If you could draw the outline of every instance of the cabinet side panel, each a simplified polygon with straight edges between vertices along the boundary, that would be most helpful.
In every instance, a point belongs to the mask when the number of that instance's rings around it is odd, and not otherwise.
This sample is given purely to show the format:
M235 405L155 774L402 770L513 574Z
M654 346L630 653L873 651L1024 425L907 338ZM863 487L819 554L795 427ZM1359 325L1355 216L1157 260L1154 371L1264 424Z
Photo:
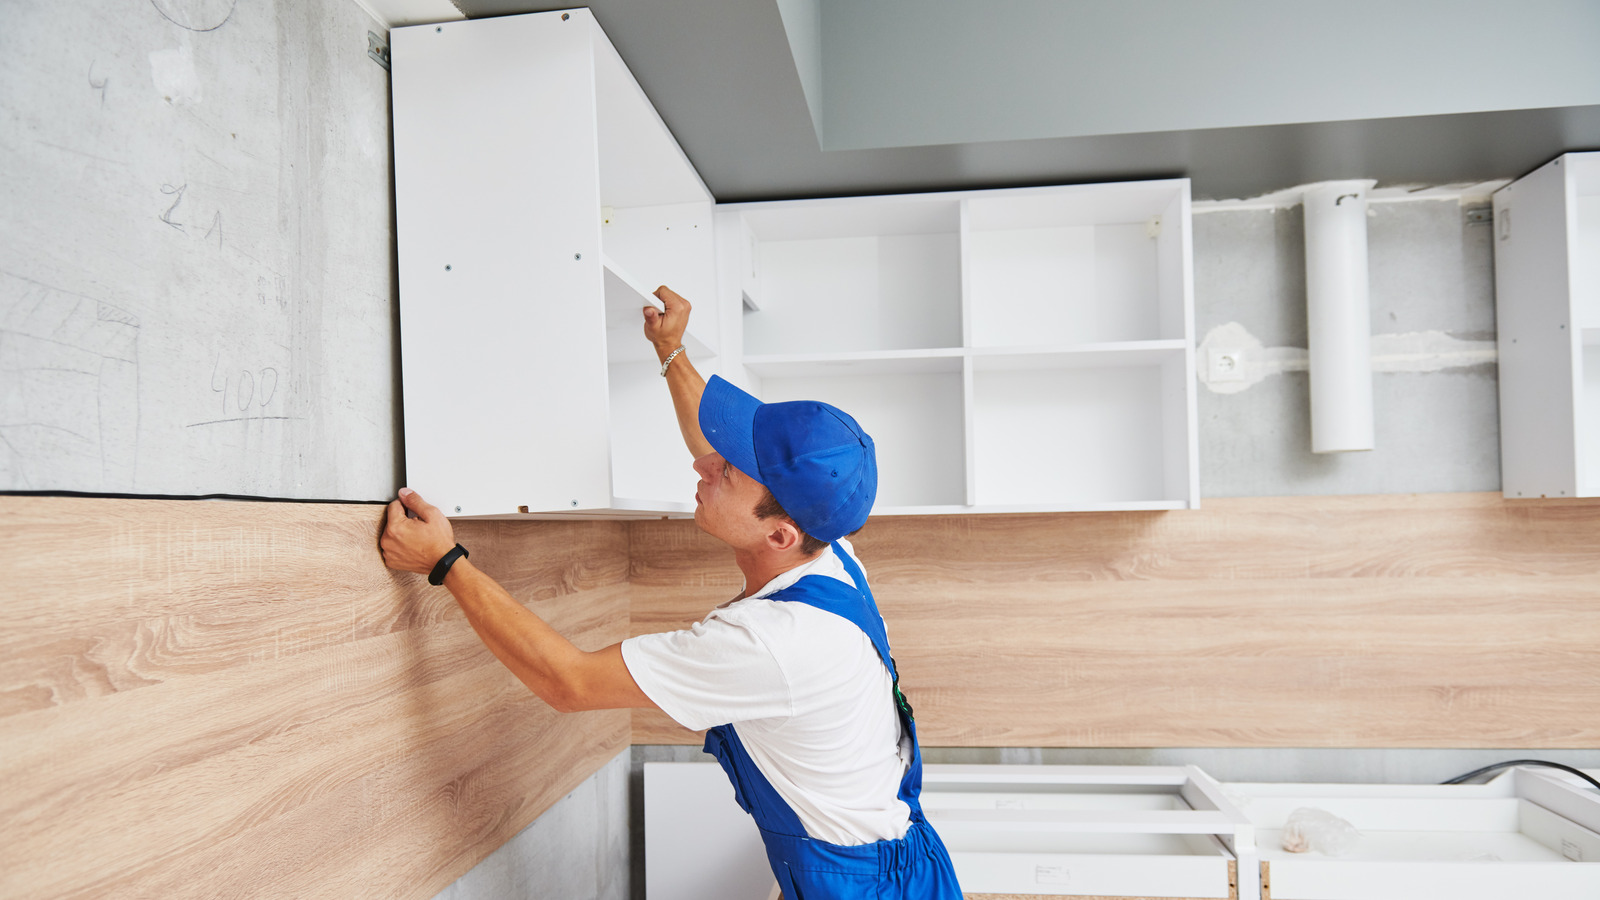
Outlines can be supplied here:
M448 511L467 515L608 505L610 488L606 432L606 365L591 21L584 16L534 15L398 29L393 32L393 94L404 389L408 483Z
M1183 179L1177 195L1162 213L1157 245L1160 291L1162 335L1172 337L1181 336L1185 343L1181 373L1164 372L1166 429L1165 455L1167 493L1169 497L1185 499L1192 508L1199 505L1199 482L1197 394L1193 284L1192 217L1188 181Z
M1567 200L1563 169L1552 162L1494 195L1496 288L1503 494L1508 497L1573 496L1575 492L1575 463L1573 345L1566 245Z
M1573 313L1582 347L1581 394L1581 417L1578 434L1580 446L1578 488L1582 496L1600 496L1600 182L1600 153L1568 155L1576 170L1568 177L1578 182L1572 220L1573 230L1569 248ZM1576 164L1580 161L1587 163L1588 177L1581 176Z

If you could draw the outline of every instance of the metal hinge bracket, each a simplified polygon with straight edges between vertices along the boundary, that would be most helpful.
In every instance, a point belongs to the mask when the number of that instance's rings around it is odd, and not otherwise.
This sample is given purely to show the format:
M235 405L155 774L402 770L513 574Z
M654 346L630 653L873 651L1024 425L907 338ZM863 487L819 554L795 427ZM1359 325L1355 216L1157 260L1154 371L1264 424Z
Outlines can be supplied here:
M386 71L390 70L390 49L385 39L373 32L368 31L368 46L367 55L383 67Z

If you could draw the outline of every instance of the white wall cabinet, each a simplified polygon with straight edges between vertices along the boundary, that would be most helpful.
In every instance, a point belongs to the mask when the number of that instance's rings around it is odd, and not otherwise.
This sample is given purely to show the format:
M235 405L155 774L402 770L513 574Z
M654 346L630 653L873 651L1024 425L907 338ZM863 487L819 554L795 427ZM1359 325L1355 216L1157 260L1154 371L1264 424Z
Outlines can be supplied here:
M1502 482L1505 497L1600 497L1600 152L1565 154L1494 194Z
M851 412L875 439L881 464L877 514L1188 508L1198 505L1189 192L1187 180L716 205L591 15L577 10L397 29L392 34L396 178L408 483L456 516L691 514L694 481L655 358L642 336L638 309L653 286L666 283L696 303L686 350L704 374L720 373L766 400L821 399Z
M391 43L406 468L409 484L454 516L499 517L532 514L626 515L693 512L694 477L639 317L648 291L665 282L714 309L715 259L711 196L589 12L580 10L393 29ZM698 362L714 367L718 348L715 315L704 315L685 342Z

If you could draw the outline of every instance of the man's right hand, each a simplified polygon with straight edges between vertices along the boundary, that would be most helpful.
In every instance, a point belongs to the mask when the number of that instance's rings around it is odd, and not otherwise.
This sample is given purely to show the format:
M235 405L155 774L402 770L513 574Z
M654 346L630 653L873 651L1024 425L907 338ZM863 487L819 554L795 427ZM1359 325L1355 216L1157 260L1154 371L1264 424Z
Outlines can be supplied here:
M652 306L643 307L645 337L650 340L656 351L658 359L662 361L683 343L683 337L692 307L688 301L664 285L658 287L654 294L663 303L664 311L659 311Z
M685 353L678 356L664 373L681 433L693 460L713 451L698 425L698 410L705 383ZM663 302L664 312L647 305L643 310L645 334L655 348L658 360L664 363L681 346L691 309L690 302L665 286L660 286L653 294Z

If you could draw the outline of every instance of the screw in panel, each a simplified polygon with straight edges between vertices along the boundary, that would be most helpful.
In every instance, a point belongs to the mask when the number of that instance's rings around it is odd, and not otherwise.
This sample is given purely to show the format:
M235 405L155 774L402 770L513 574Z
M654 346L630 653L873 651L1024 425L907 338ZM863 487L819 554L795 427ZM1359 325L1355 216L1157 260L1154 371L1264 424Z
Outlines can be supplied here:
M1239 351L1210 348L1208 352L1208 381L1212 383L1235 382L1243 381L1245 377L1242 368L1242 355Z

